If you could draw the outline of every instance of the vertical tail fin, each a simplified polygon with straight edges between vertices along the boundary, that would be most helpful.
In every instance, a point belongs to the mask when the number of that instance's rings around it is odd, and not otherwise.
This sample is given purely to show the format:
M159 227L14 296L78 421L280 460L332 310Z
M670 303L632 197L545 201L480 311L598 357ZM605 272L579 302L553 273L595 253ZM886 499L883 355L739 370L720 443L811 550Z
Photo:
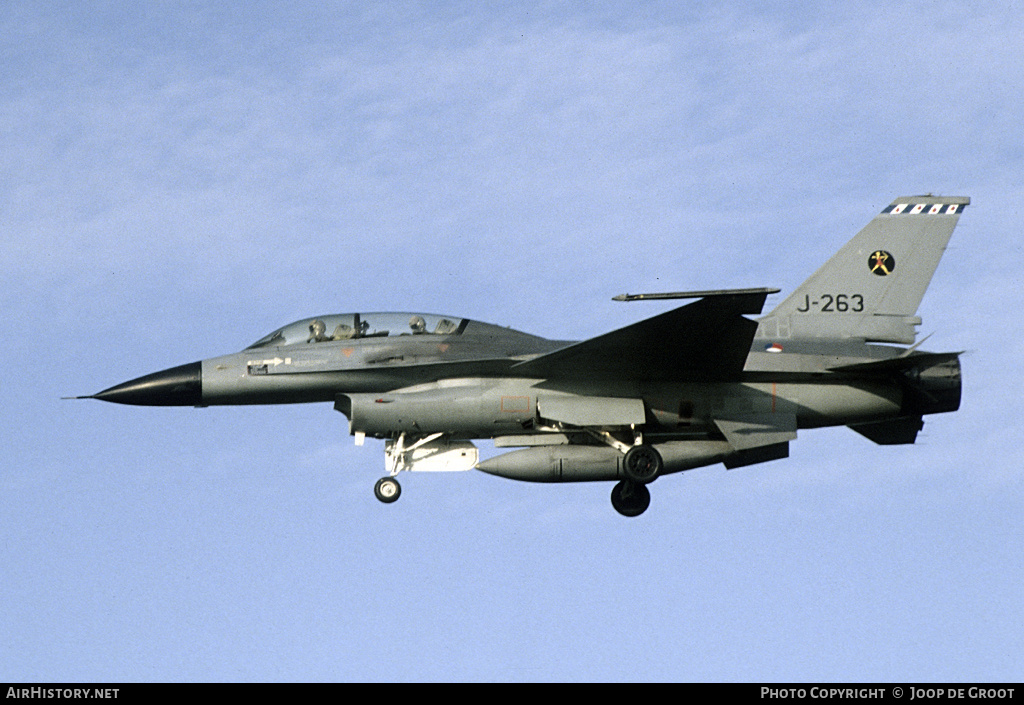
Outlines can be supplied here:
M961 214L970 201L968 197L915 196L897 198L786 299L760 321L759 337L778 338L858 338L876 342L913 343L920 320L915 314Z

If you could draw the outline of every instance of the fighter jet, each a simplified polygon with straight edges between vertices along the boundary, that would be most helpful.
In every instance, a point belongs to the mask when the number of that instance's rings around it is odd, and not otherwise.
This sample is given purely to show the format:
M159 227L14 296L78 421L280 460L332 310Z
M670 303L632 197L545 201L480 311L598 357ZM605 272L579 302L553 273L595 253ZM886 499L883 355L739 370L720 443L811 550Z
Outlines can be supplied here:
M845 425L877 444L911 444L922 428L924 415L958 410L961 394L960 354L919 351L916 311L969 197L898 197L769 314L757 319L772 288L620 295L619 301L695 299L683 306L581 342L552 340L458 316L417 313L352 313L315 316L288 324L235 353L183 365L128 381L85 398L135 405L194 406L327 402L344 415L357 446L368 438L384 440L385 474L375 485L376 498L389 504L402 493L396 476L407 471L480 471L505 478L538 483L612 481L611 503L622 516L637 517L650 506L649 485L662 476L720 463L732 469L786 458L799 430ZM501 454L482 460L473 440L491 439Z

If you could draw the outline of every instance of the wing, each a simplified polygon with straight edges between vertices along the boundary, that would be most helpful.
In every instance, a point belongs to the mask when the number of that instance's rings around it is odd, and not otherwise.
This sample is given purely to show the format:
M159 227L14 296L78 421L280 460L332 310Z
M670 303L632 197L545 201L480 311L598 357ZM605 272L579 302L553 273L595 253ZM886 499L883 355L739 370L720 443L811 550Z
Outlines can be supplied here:
M760 314L769 291L715 292L695 302L625 327L551 352L513 366L516 375L575 380L613 379L628 380L725 380L738 378L743 369L758 323L745 318L743 314Z

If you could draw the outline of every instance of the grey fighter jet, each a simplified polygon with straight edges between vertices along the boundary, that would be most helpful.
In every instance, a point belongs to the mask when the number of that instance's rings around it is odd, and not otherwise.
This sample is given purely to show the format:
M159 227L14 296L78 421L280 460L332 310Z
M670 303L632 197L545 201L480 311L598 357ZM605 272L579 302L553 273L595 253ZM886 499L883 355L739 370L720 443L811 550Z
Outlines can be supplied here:
M961 376L958 354L918 351L916 311L955 226L970 198L929 196L898 197L803 284L764 317L756 320L772 288L622 295L617 300L697 299L686 305L582 342L556 341L457 316L410 313L355 313L318 316L286 325L239 352L172 368L120 384L86 398L136 405L193 406L329 402L346 417L357 446L369 438L384 440L386 475L377 482L374 493L381 502L394 502L402 491L395 477L404 471L478 470L505 478L535 482L610 481L612 506L624 516L638 516L650 505L649 484L664 475L719 463L730 469L786 458L798 430L845 425L877 444L913 444L927 414L956 411L960 404ZM511 449L481 462L473 439L492 439L496 449Z

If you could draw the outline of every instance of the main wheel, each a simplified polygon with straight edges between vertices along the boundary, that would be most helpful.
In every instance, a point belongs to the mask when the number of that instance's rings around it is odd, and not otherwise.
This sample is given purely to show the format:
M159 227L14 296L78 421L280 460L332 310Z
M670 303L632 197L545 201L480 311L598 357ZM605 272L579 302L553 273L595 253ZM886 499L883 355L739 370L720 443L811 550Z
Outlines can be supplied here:
M628 450L623 461L623 471L627 478L635 483L646 484L655 480L662 470L663 462L661 455L653 446L647 445L633 446Z
M388 504L397 501L401 493L401 488L399 483L393 477L385 477L378 480L374 487L374 492L377 499L382 502Z
M645 485L625 480L617 483L614 487L611 494L611 502L616 511L624 516L631 517L640 516L650 505L650 493Z

